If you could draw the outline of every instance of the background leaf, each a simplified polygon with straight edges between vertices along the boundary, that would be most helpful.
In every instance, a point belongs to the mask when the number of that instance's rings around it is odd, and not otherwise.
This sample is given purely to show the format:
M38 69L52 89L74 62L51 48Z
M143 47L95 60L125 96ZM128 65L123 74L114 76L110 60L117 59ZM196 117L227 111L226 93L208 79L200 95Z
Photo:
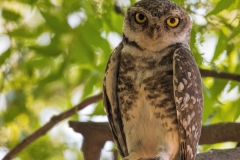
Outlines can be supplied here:
M12 11L5 9L2 10L2 15L4 19L12 21L18 21L21 17L21 15Z
M208 16L213 14L217 14L225 9L228 9L234 2L235 1L221 0L220 0L218 4L217 2L217 4L213 10L206 15Z

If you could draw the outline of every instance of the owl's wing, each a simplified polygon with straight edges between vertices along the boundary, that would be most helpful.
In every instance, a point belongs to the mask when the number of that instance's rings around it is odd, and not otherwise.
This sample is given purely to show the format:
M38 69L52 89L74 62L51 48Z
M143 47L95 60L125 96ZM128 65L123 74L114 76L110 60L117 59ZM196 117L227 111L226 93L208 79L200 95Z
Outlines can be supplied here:
M118 99L117 92L117 80L119 65L120 54L123 47L122 43L120 43L115 49L112 53L108 61L107 67L105 73L103 87L103 99L104 103L105 111L107 114L111 130L113 134L113 136L118 147L120 153L123 157L127 156L128 153L126 144L125 135L123 131L123 126L121 117L121 113L119 109Z
M199 70L191 53L189 49L184 47L180 47L174 52L173 59L173 76L174 96L177 112L178 125L179 129L180 143L180 150L181 160L191 160L195 159L195 156L197 152L197 147L199 140L201 132L202 120L202 110L203 102L202 91L201 78Z

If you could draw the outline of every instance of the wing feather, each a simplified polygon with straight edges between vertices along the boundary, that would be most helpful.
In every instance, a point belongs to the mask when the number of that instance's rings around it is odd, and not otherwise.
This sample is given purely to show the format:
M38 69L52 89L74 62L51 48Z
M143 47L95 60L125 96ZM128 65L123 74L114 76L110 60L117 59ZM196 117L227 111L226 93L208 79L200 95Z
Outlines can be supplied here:
M180 142L180 150L181 160L194 160L197 152L197 148L201 132L202 122L202 112L203 102L202 91L201 78L199 70L191 53L189 49L185 47L180 47L174 52L173 59L173 76L174 96L176 105L179 130Z
M103 88L103 99L104 103L105 111L107 114L111 130L112 130L113 136L115 140L118 147L120 153L123 157L127 156L128 153L126 144L125 135L123 132L123 125L121 117L121 113L119 108L117 94L117 80L119 65L119 57L123 46L121 42L115 49L112 53L108 61L107 67L105 72Z

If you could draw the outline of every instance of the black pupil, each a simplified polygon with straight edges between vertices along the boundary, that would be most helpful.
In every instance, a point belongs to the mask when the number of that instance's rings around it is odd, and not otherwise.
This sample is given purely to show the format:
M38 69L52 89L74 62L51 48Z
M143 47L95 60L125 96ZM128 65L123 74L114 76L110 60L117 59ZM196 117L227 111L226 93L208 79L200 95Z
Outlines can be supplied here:
M143 14L139 14L139 19L142 20L143 20L145 16Z
M172 24L175 23L175 19L173 18L171 18L170 21Z

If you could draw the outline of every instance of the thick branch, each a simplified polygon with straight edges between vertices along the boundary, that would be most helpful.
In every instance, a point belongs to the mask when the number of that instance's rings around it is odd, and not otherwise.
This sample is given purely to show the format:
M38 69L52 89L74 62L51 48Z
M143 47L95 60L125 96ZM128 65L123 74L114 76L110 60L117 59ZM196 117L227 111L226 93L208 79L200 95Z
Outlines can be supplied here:
M199 144L203 145L204 144L212 144L231 141L238 142L240 142L240 123L218 123L220 124L215 124L207 126L203 126ZM70 121L69 124L76 132L83 134L84 137L86 133L91 132L101 134L102 136L112 136L111 133L106 134L107 132L111 132L110 130L107 122L103 123L83 122L74 121ZM113 138L109 137L108 140L112 139Z
M98 101L102 98L102 93L98 94L85 100L79 104L68 110L56 116L53 116L50 121L43 126L31 135L25 139L9 152L3 159L4 160L9 160L16 156L20 151L37 139L48 132L51 128L59 122L71 116L80 110L88 106L89 105Z
M84 159L86 160L99 159L100 153L101 150L107 140L113 140L110 129L109 128L108 123L100 123L86 122L82 122L70 121L69 124L75 131L82 134L84 138L83 147L82 149L84 154ZM216 124L207 126L203 126L202 131L202 132L199 144L211 144L231 141L240 142L240 123L218 123L220 124ZM203 160L202 156L203 157L205 157L205 154L200 154L197 160ZM224 154L226 153L221 151L222 152L218 155ZM217 159L220 160L227 160L225 159ZM97 153L93 155L92 153ZM94 152L91 150L92 148ZM203 159L206 160L208 159Z
M238 74L233 74L225 72L219 72L212 70L208 70L200 69L201 76L204 77L211 77L224 79L228 80L232 80L240 82L240 75Z
M207 152L198 154L196 160L238 160L240 156L240 147L237 148L224 150L211 150Z
M100 157L101 149L103 148L106 141L113 141L112 135L110 131L108 123L102 123L86 122L70 121L69 124L74 130L75 131L82 134L84 138L82 149L84 157L85 160L96 160L100 159Z
M236 142L240 142L240 123L218 123L220 124L215 124L207 126L203 126L202 131L202 133L200 139L200 144L212 144L216 143L232 141Z

